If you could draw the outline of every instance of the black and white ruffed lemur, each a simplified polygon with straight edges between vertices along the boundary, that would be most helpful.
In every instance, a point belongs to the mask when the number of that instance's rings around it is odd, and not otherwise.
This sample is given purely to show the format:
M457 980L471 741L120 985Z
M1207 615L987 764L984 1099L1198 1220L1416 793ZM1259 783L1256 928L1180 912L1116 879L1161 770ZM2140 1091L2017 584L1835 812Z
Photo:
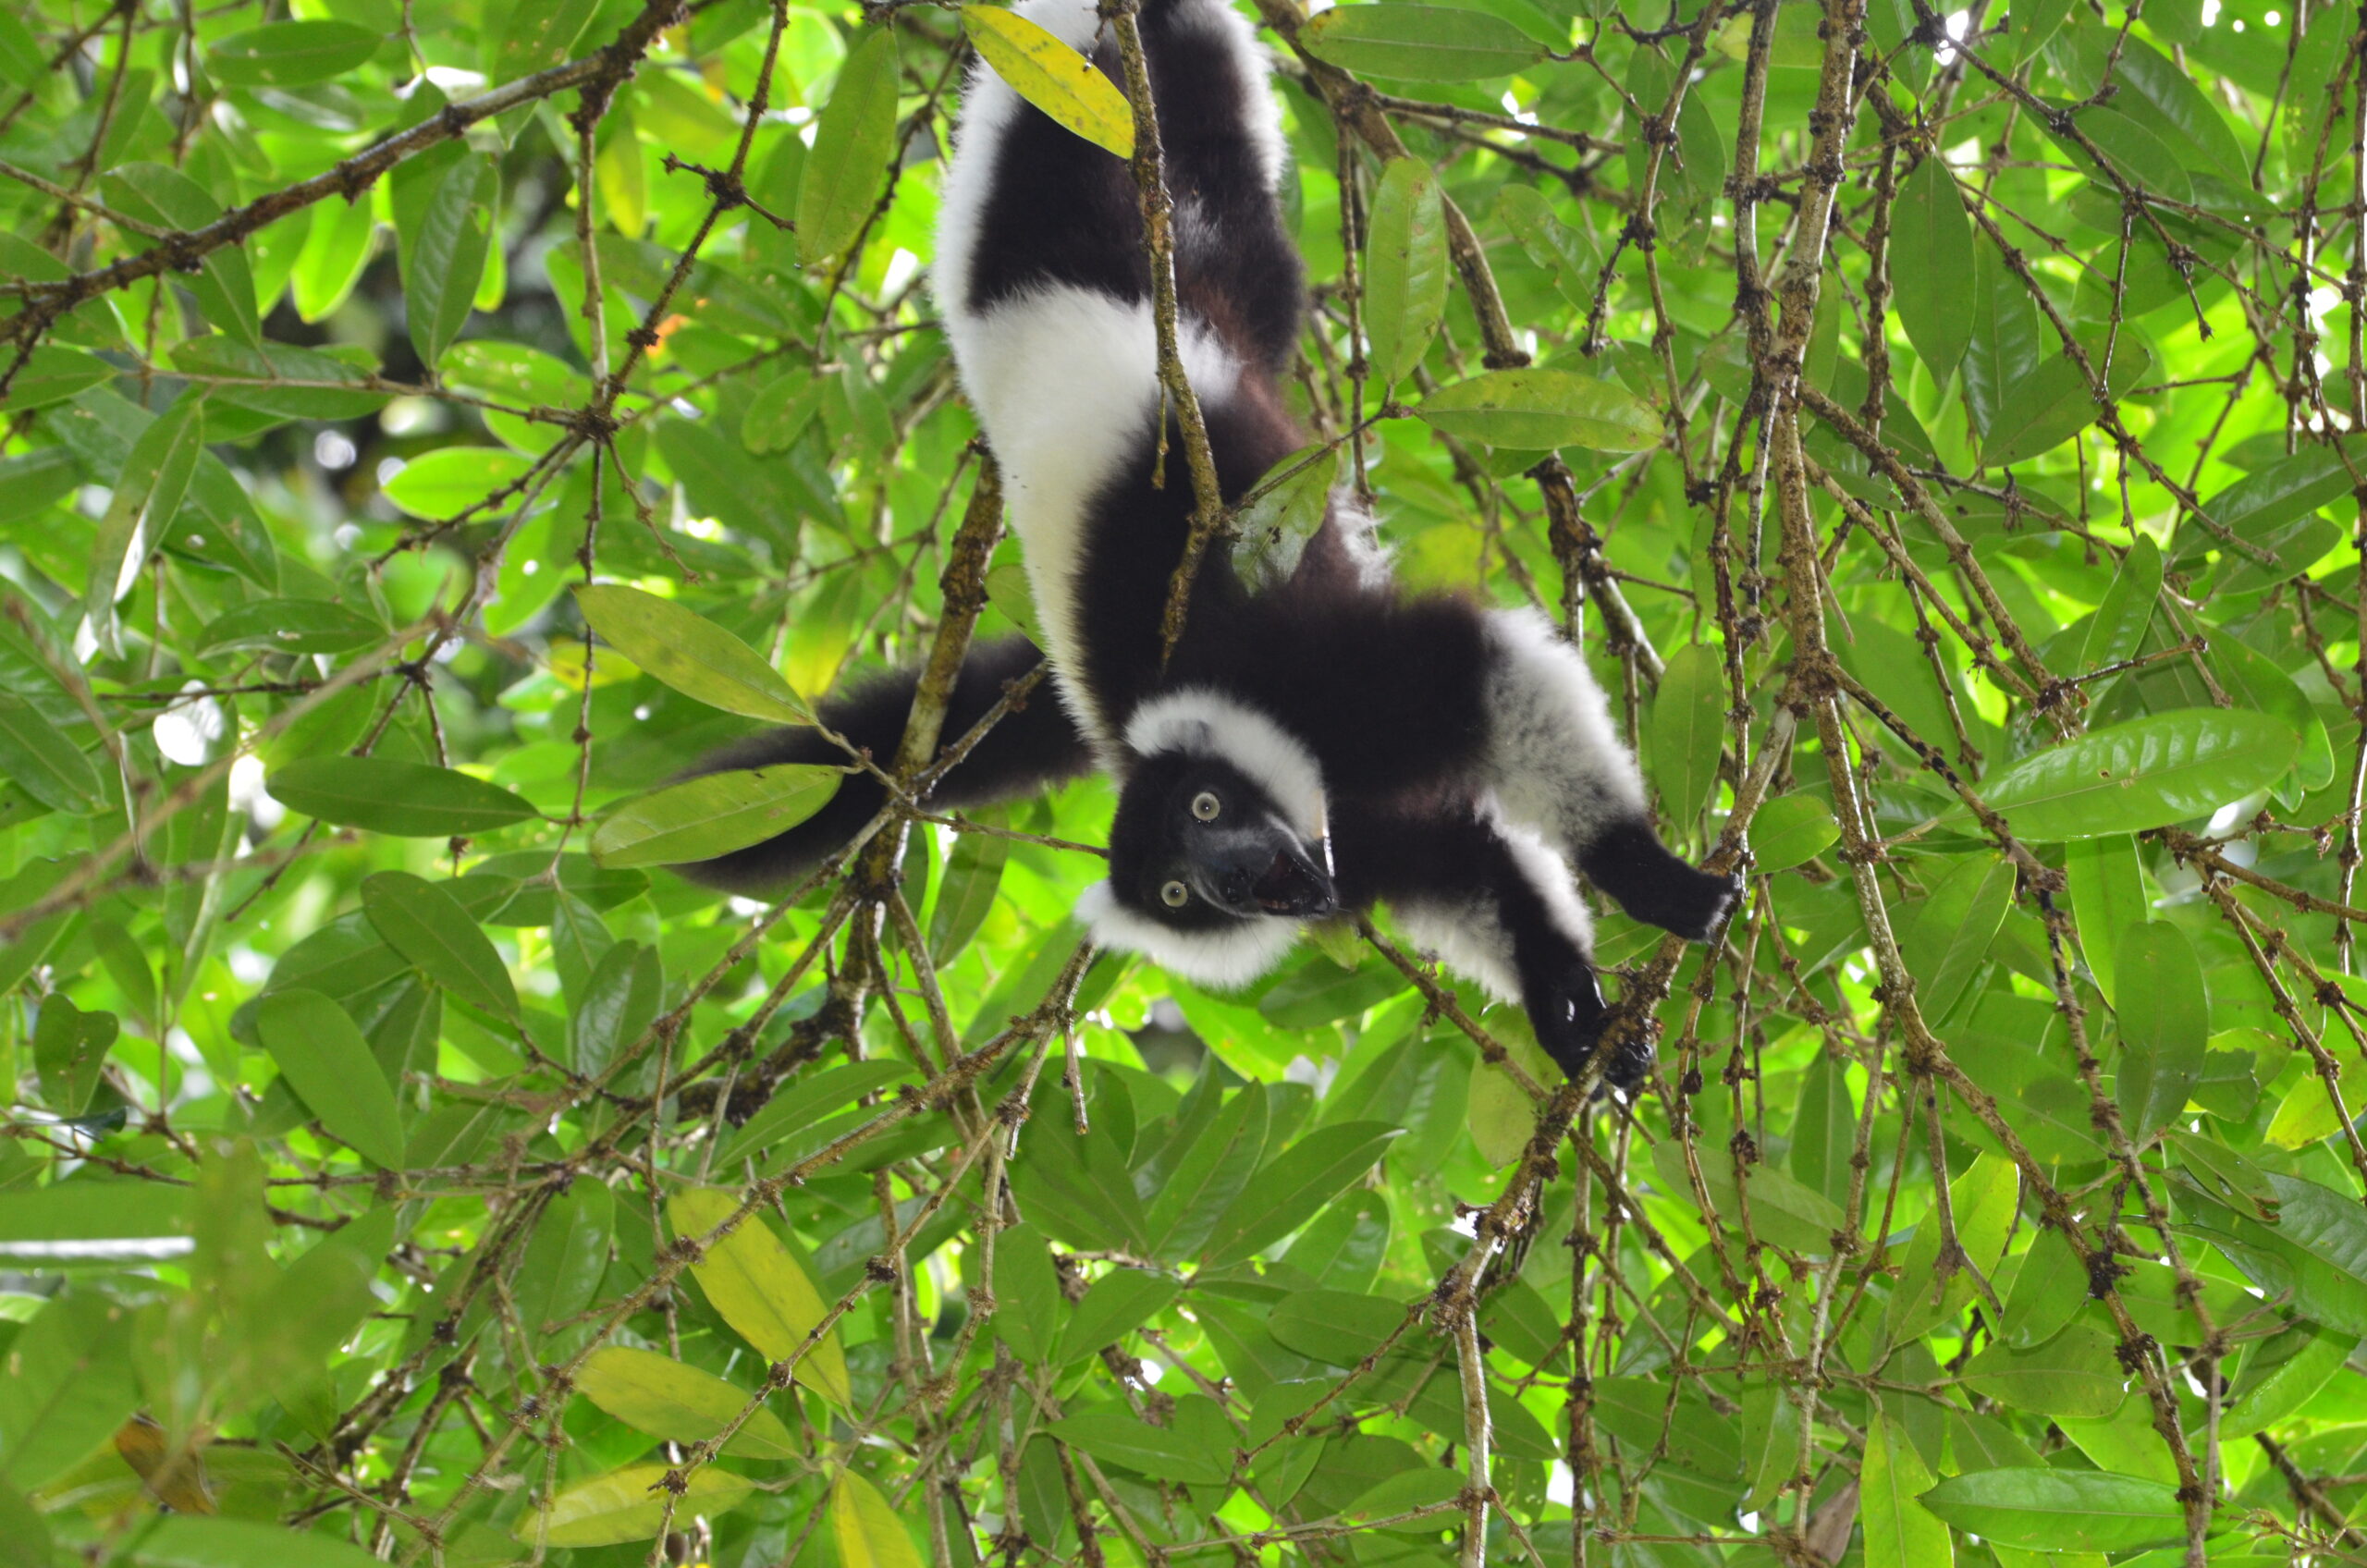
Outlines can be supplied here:
M1163 484L1151 288L1134 181L1126 163L1048 119L983 66L973 72L944 189L933 287L968 397L1000 463L1060 695L1004 718L936 789L937 804L976 804L1023 795L1098 766L1120 780L1108 876L1077 906L1098 944L1139 952L1196 983L1236 987L1275 966L1307 920L1388 900L1406 934L1501 998L1522 1001L1548 1054L1575 1076L1606 1019L1571 863L1635 917L1699 940L1719 926L1739 883L1691 868L1654 838L1639 777L1579 652L1541 615L1398 589L1368 515L1343 490L1288 580L1252 591L1215 550L1196 577L1181 643L1162 661L1161 615L1187 536L1194 498L1171 419ZM1222 0L1147 0L1139 18L1173 202L1182 358L1200 402L1227 504L1303 444L1280 389L1302 325L1303 276L1276 202L1285 155L1264 58L1249 24ZM819 815L775 839L685 870L711 885L774 888L813 866L878 810L879 787L856 775ZM868 683L825 704L825 722L881 759L895 754L917 677L910 672ZM1039 656L1023 638L980 644L963 665L943 733L963 735ZM1117 52L1089 0L1027 0L1020 8L1119 80ZM842 759L811 729L756 737L704 763L705 769ZM1632 1089L1649 1065L1639 1050L1606 1065L1609 1081Z

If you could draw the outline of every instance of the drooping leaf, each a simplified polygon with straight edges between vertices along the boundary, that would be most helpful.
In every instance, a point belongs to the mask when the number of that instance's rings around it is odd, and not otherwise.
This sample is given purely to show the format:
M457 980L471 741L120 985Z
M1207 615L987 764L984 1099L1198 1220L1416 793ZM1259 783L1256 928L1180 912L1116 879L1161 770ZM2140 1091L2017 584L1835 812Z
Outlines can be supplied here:
M724 1379L648 1350L610 1344L595 1353L576 1374L578 1389L602 1409L637 1429L678 1443L702 1442L717 1434L750 1404L753 1395ZM793 1437L778 1415L759 1403L720 1452L757 1459L790 1459L798 1452Z
M1944 385L1961 361L1973 335L1972 299L1963 285L1975 272L1973 232L1945 161L1933 154L1923 158L1904 178L1893 205L1889 261L1900 321L1935 383Z
M693 698L730 712L782 723L810 722L813 715L776 670L737 636L682 606L640 590L616 585L578 586L574 595L588 623L645 673Z
M811 266L839 256L851 245L869 216L886 178L895 141L899 63L894 30L883 26L870 32L847 57L819 123L800 189L796 220L800 255Z
M668 1515L668 1499L662 1487L670 1468L663 1464L631 1466L570 1487L552 1499L546 1509L521 1514L512 1532L518 1541L559 1549L605 1546L653 1538ZM727 1512L753 1491L752 1481L711 1465L689 1473L682 1494L673 1499L673 1516L679 1521Z
M756 1215L750 1214L726 1237L705 1245L703 1257L691 1270L717 1311L769 1362L796 1359L795 1378L845 1411L852 1394L836 1329L820 1332L827 1308L809 1274ZM691 1189L675 1194L668 1204L668 1219L679 1238L703 1238L733 1215L739 1205L730 1194L714 1189Z
M375 1164L399 1170L403 1162L403 1133L394 1096L363 1038L343 1009L317 991L293 987L266 994L256 1009L256 1028L281 1072L325 1129Z
M1436 181L1427 165L1412 158L1397 158L1385 165L1374 199L1368 236L1363 306L1374 382L1384 391L1409 374L1427 349L1444 312L1448 279L1445 220Z
M1134 131L1131 106L1118 87L1061 39L1014 10L983 5L962 10L963 31L981 56L1015 92L1061 125L1122 158L1134 157Z
M496 949L447 888L403 872L380 872L364 880L362 889L362 905L374 927L386 942L457 998L502 1016L514 1016L519 1007L513 983Z

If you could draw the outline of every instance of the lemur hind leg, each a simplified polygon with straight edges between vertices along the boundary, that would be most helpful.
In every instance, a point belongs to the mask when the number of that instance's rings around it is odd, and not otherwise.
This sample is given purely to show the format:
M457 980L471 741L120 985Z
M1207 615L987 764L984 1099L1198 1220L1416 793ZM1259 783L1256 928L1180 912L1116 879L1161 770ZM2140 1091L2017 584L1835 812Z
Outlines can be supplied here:
M1695 940L1708 940L1740 891L1740 878L1699 871L1667 850L1651 831L1641 775L1613 724L1607 701L1577 650L1561 638L1549 620L1535 611L1500 611L1488 618L1490 664L1487 683L1490 780L1507 817L1536 831L1566 854L1631 916Z

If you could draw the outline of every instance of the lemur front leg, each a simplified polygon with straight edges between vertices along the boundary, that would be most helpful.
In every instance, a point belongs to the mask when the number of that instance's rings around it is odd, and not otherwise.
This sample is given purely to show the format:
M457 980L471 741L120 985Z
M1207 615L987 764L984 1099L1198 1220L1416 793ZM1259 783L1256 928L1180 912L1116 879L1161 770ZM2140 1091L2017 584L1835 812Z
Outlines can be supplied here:
M940 805L977 805L1027 795L1090 769L1092 753L1048 682L1031 693L1024 705L1002 717L938 785L929 799ZM787 887L848 841L878 811L887 795L871 775L852 772L822 811L784 834L728 855L676 868L693 880L735 891L762 892ZM893 766L921 674L915 668L883 676L824 702L817 714L825 725L884 768ZM1011 636L974 645L958 673L939 737L939 750L960 740L1003 698L1008 683L1032 671L1042 656L1025 637ZM848 752L811 727L767 730L709 754L688 771L693 775L787 764L849 765Z
M1500 999L1521 1002L1542 1048L1567 1075L1576 1079L1595 1052L1609 1016L1591 961L1591 921L1561 856L1534 833L1506 822L1490 802L1461 802L1432 810L1369 810L1345 801L1334 805L1333 831L1343 903L1358 908L1386 899L1406 936ZM1631 1047L1604 1066L1605 1082L1632 1092L1650 1070L1650 1049Z
M1564 640L1547 619L1533 611L1500 611L1488 617L1490 663L1484 693L1489 721L1489 778L1508 818L1537 832L1574 860L1581 870L1632 917L1700 942L1711 938L1740 891L1740 877L1699 871L1665 848L1651 830L1641 775L1612 722L1608 703L1577 649Z

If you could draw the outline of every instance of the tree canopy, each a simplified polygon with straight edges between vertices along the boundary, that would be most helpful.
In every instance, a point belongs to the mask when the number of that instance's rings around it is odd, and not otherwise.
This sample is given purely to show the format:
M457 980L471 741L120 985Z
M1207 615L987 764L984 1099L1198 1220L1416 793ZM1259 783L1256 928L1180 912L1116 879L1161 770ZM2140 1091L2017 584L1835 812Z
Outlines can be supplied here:
M17 0L0 12L0 1564L273 1568L359 1562L1152 1568L1223 1559L1345 1568L2337 1563L2367 1555L2367 1213L2360 802L2367 773L2365 13L2309 0L1257 0L1294 156L1283 195L1315 288L1291 396L1312 444L1224 518L1213 545L1257 570L1292 558L1335 483L1370 493L1405 581L1551 610L1586 647L1643 759L1668 840L1750 877L1714 951L1601 914L1622 1028L1658 1039L1658 1068L1633 1102L1563 1083L1525 1025L1374 919L1317 929L1268 981L1222 996L1084 943L1070 905L1098 872L1108 784L967 815L932 806L916 760L868 756L893 802L839 859L779 902L719 898L667 870L802 821L840 785L832 767L668 784L688 761L874 669L950 660L1034 611L924 280L950 128L974 59L1160 188L1145 100L1002 8L779 0Z

